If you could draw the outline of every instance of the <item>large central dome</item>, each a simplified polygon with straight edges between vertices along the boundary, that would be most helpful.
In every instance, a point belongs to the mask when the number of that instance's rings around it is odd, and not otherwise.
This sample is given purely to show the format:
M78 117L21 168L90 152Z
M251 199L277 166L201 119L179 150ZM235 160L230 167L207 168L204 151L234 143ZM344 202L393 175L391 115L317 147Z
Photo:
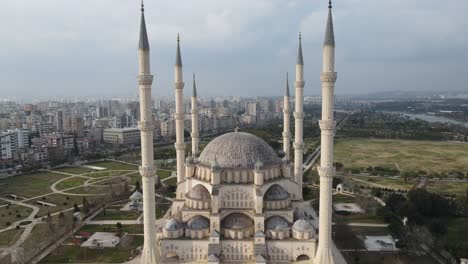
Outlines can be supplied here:
M210 167L215 160L220 169L253 169L258 161L267 166L272 165L278 165L282 163L281 159L277 156L275 152L265 141L254 135L242 132L232 132L221 135L210 142L204 149L199 158L199 162Z

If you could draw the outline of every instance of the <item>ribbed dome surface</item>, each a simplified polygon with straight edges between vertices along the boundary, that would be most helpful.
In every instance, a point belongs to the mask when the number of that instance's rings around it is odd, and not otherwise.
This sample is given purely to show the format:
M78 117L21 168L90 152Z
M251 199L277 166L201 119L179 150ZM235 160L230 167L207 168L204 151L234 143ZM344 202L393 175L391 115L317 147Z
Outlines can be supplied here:
M271 201L284 200L288 198L289 197L289 193L282 187L279 185L276 184L269 188L265 195L265 200Z
M232 132L221 135L210 142L204 149L199 158L199 160L203 165L211 166L213 161L216 161L221 169L253 169L256 162L261 162L264 166L277 165L283 164L281 160L276 154L274 150L263 140L254 135L243 132Z
M254 225L253 221L247 216L241 213L235 213L228 215L222 222L222 226L223 228L234 229L243 229L251 227Z
M176 219L172 218L170 218L166 223L164 227L167 231L174 231L178 230L183 227L182 226Z
M189 229L196 230L209 228L209 220L206 218L202 216L194 216L194 217L190 219L187 223L187 226Z
M269 218L266 223L266 228L269 229L285 229L289 227L289 223L283 218L279 216L274 216L270 218Z
M211 200L211 196L207 189L202 185L198 184L200 185L197 185L193 188L190 191L188 195L191 199L201 200L205 200L206 201Z
M297 231L301 232L305 232L312 231L313 229L313 227L307 220L303 219L298 219L294 224L292 228Z

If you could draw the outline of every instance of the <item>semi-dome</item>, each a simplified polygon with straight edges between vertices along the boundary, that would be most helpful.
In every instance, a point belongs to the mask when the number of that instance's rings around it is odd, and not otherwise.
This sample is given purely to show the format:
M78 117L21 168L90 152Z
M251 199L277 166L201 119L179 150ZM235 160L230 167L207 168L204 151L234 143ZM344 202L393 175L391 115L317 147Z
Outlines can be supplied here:
M187 226L189 229L196 230L204 229L209 228L209 220L206 218L202 216L194 216L194 217L190 219L187 223Z
M266 192L265 197L264 199L269 201L284 200L288 198L289 197L289 193L282 187L279 185L275 184Z
M164 227L167 231L174 231L178 230L182 228L182 226L176 219L172 218L170 218L166 223Z
M222 169L254 169L256 163L259 162L266 166L282 164L282 160L278 157L273 149L265 141L254 135L243 132L232 132L221 135L210 142L203 150L199 158L200 163L210 167L215 159L218 166Z
M202 185L198 184L200 185L197 185L193 188L192 188L188 194L189 198L199 200L211 200L211 196L207 189Z
M283 218L279 216L273 216L266 221L266 228L269 229L284 229L289 228L289 223Z
M252 220L247 216L241 213L233 213L225 218L222 222L222 226L223 228L232 229L244 229L252 227L254 224Z
M293 230L301 232L308 232L313 230L313 227L307 220L303 219L298 219L294 224L292 228Z

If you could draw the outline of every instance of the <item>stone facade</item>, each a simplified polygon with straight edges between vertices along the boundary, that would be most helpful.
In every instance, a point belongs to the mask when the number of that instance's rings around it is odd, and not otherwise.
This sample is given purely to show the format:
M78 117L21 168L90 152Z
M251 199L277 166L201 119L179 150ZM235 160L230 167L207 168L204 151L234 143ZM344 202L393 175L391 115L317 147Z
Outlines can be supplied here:
M240 132L232 132L220 136L209 143L198 158L188 157L185 163L185 177L178 184L177 197L172 206L172 215L162 230L160 245L161 259L185 261L206 261L210 263L216 263L229 261L262 263L285 262L314 258L316 245L316 232L308 220L298 218L295 213L297 209L295 204L301 200L302 186L295 182L293 176L293 165L287 159L281 160L269 145L261 139L251 134Z

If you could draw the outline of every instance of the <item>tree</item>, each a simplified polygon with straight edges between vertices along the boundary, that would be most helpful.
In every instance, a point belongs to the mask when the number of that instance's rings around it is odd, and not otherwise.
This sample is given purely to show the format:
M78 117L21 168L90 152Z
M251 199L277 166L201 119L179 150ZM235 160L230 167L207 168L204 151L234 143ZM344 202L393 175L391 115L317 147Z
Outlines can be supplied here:
M80 212L81 211L77 203L75 202L73 206L75 214L76 212Z
M137 191L141 192L141 188L140 183L141 182L137 181L135 183L135 191Z
M82 209L85 214L88 214L90 210L90 205L87 200L86 197L83 197L82 202Z

